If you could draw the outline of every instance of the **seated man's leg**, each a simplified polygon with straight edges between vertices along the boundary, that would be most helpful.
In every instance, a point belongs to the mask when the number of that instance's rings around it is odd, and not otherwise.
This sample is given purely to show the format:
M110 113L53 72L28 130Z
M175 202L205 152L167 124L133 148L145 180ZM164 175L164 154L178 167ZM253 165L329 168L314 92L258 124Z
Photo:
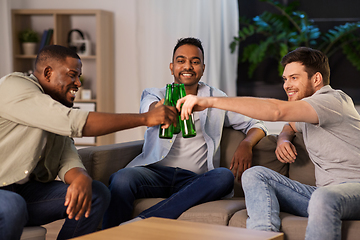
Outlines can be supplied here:
M305 185L290 179L270 169L260 166L256 166L246 170L242 176L242 186L244 191L247 211L249 217L247 221L247 228L268 231L279 231L281 222L279 216L279 211L287 212L295 215L307 217L307 209L311 194L317 187Z
M28 217L25 200L18 194L7 190L2 190L5 188L1 188L0 191L0 239L20 239L22 234L23 228L27 223Z
M96 181L92 181L92 202L90 215L87 219L84 215L77 221L74 219L68 219L66 212L67 207L64 206L68 185L58 181L54 181L47 183L42 183L35 181L31 181L19 187L18 193L23 196L27 204L27 206L29 217L28 225L42 225L61 219L67 218L63 226L58 235L58 239L68 239L90 233L96 231L105 211L109 205L110 199L110 194L106 186L100 182Z
M174 168L158 166L152 166L151 165L144 167L137 167L121 169L110 177L110 182L109 187L111 194L111 199L109 207L105 214L103 222L103 229L113 227L131 219L133 208L133 203L135 199L151 197L168 197L170 189L172 185L172 181L175 170Z
M231 171L225 168L217 168L200 175L194 173L180 168L176 168L176 174L174 178L174 185L171 196L139 214L139 217L143 218L154 217L160 217L174 219L178 218L183 212L194 206L205 202L217 200L232 192L234 181L234 177Z
M308 208L309 216L305 239L316 239L320 240L324 239L329 240L336 239L341 240L341 230L342 220L360 220L360 183L342 183L344 184L333 185L319 188L312 194Z

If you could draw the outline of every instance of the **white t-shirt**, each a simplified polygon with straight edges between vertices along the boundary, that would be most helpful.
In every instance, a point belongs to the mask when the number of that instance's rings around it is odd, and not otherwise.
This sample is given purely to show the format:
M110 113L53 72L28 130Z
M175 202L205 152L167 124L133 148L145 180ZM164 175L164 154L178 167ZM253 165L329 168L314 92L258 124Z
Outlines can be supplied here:
M207 166L207 148L206 144L201 128L199 116L198 112L194 112L194 117L196 133L196 136L191 138L183 138L181 132L177 135L170 151L166 157L160 161L156 163L163 166L174 167L178 167L184 169L189 170L198 174L202 174L208 171Z

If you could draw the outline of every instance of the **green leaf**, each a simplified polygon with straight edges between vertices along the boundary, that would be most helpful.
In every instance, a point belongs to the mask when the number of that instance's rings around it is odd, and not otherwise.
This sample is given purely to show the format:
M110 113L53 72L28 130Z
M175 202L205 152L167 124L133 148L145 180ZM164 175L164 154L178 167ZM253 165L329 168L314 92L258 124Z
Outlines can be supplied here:
M237 45L237 42L234 41L230 43L231 54L232 53L234 53Z
M245 35L249 35L249 33L250 33L248 28L244 27L243 29L242 27L242 31Z
M360 71L360 45L356 42L355 41L353 42L343 46L343 52L346 56L348 60L352 63L352 65L356 67L356 69Z
M284 69L284 68L280 62L278 64L278 71L280 78L282 76Z

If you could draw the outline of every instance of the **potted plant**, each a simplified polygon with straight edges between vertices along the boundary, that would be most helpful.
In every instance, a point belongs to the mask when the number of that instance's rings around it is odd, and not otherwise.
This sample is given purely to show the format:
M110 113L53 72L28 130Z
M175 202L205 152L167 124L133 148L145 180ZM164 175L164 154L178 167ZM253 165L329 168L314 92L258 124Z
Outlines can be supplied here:
M278 64L278 70L280 77L283 69L280 63L282 57L288 52L301 46L305 46L320 50L326 54L331 62L332 55L340 49L354 67L360 71L360 22L355 22L337 26L323 33L308 18L306 13L296 10L299 1L294 1L286 6L274 0L259 0L273 6L277 9L278 13L271 13L266 11L252 19L248 19L244 17L240 17L240 30L230 45L231 52L234 52L237 46L242 42L251 37L256 36L257 42L243 46L243 50L240 54L240 60L249 64L248 73L249 78L252 78L254 72L261 63L270 58L275 59Z
M31 29L27 29L22 31L19 33L19 39L22 44L23 51L25 55L34 55L36 51L36 47L38 42L39 42L39 37L37 32Z

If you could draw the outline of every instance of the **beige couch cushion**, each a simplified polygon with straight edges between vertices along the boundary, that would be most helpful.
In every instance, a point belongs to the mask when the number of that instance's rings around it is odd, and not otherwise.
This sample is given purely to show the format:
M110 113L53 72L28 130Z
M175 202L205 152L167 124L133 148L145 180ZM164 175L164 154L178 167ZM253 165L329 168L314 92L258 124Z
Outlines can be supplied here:
M23 229L23 234L22 232L21 240L45 240L47 230L43 227L39 226L28 226Z
M230 220L229 222L229 226L237 227L246 228L246 222L248 215L247 217L247 213L246 209L243 209L243 210L236 212Z
M161 201L165 199L163 198L143 198L141 199L136 199L134 202L134 208L132 218L136 217L143 211L147 209Z
M243 198L230 199L226 199L214 201L209 202L197 205L189 209L182 214L178 219L183 220L195 222L199 222L215 224L222 225L228 225L229 221L234 214L236 212L242 209L245 209L245 202ZM143 211L159 202L164 199L160 198L148 198L144 199L139 199L135 200L134 205L133 218L139 214Z

